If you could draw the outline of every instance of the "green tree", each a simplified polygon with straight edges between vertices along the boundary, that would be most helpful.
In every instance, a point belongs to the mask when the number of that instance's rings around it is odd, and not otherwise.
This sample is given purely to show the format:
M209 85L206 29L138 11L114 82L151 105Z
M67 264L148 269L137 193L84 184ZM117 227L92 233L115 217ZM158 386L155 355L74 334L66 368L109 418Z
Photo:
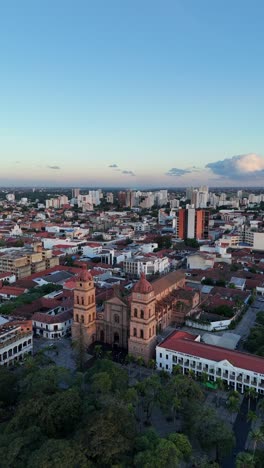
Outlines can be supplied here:
M3 406L8 406L13 405L16 401L18 394L18 389L17 385L18 383L16 374L3 366L0 366L0 402L1 402Z
M92 467L92 465L76 443L76 442L63 439L51 439L46 442L37 450L33 452L29 459L27 466L29 468L46 468L50 467L55 468L70 468L74 467L83 468L87 468Z
M240 407L240 403L238 399L234 396L230 396L227 401L227 407L230 413L231 413L232 423L234 423L234 416L237 412L238 413Z
M214 410L210 408L201 409L199 414L196 414L195 425L194 423L195 434L203 449L208 450L215 449L217 463L223 456L227 455L231 451L235 441L233 433L227 424L218 418Z
M252 423L256 421L257 419L257 414L253 411L249 410L247 416L247 421Z
M241 452L237 455L236 460L236 468L255 468L255 464L253 455L250 453L245 452Z
M187 462L190 458L192 453L192 447L188 438L186 435L179 433L173 433L168 436L168 440L169 440L174 443L177 449L178 455L178 456L181 460L183 459Z
M145 365L145 360L144 362L143 356L142 358L141 356L137 358L137 363L139 367L140 373L139 371L140 377L141 379L141 374L142 374L141 370L144 365Z
M257 396L256 390L252 387L250 387L245 390L245 395L248 399L248 413L250 410L251 399L256 398Z
M95 344L94 350L94 354L97 360L98 359L101 357L102 357L102 345L98 344L96 346Z
M130 377L131 369L131 364L135 362L135 359L133 355L129 354L127 354L125 360L125 362L128 366L129 373L129 377Z
M258 445L258 444L263 442L264 440L264 434L261 429L257 429L253 431L251 431L249 435L253 443L253 459L255 456L256 449Z
M153 372L156 368L156 361L154 359L150 359L148 362L148 368L151 369L152 369L152 375L153 373Z

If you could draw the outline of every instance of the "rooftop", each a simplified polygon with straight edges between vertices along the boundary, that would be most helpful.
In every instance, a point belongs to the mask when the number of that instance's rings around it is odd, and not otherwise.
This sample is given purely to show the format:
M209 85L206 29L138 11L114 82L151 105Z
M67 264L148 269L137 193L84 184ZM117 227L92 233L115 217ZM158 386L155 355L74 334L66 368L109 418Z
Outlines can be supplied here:
M217 362L221 362L226 360L232 365L238 368L247 370L263 374L264 372L264 358L262 357L231 350L195 341L195 336L185 332L180 332L176 331L160 344L159 347L206 359Z

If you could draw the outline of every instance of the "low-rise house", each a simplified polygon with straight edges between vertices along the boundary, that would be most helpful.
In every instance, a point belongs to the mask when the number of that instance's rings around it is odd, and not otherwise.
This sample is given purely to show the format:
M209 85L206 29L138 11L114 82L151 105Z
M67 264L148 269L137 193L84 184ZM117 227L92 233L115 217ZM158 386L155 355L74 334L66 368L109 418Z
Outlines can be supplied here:
M57 307L54 309L50 310L47 312L36 312L32 317L33 329L35 334L43 337L49 339L53 339L60 338L69 334L71 330L72 320L73 315L72 308L68 309L64 307Z

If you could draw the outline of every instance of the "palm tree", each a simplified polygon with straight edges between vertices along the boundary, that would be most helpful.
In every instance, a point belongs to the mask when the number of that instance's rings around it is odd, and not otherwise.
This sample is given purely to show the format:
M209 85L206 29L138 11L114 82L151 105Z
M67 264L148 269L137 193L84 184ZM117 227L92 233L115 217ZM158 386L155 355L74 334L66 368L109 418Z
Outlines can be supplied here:
M156 368L156 361L154 359L150 359L148 362L148 368L152 369L152 375L153 373L153 372Z
M224 390L225 386L224 381L219 377L217 377L215 382L217 386L217 406L219 406L219 400L220 394L219 396L219 391Z
M141 356L137 358L137 363L140 369L140 378L141 376L141 370L142 366L146 363L145 362L142 356Z
M129 370L129 376L130 378L131 365L134 361L135 363L135 359L133 355L129 354L127 354L125 360L126 364L128 364Z
M96 345L95 345L94 349L94 353L97 360L100 356L101 358L102 349L102 345L98 344Z
M264 434L261 429L257 429L253 431L251 431L249 435L253 442L253 457L254 459L256 449L258 444L264 441Z
M177 414L177 411L181 409L181 403L180 399L176 396L174 396L173 400L172 398L171 406L171 410L173 414L173 422L175 422L175 418Z
M241 452L237 455L236 462L236 468L254 468L255 466L253 454L245 452Z
M258 404L258 409L260 413L260 415L263 419L264 417L264 399L262 399Z
M247 416L247 422L251 422L252 423L256 421L257 419L257 414L253 411L249 410Z
M208 374L206 372L202 372L201 377L200 377L202 382L204 383L208 382Z
M227 405L228 409L231 414L231 418L233 424L234 422L234 420L233 415L239 411L239 400L234 396L230 396L227 401Z
M105 359L112 360L113 354L112 356L112 352L113 351L109 350L107 351L106 351L105 355Z
M180 365L178 364L177 364L173 366L172 373L173 375L177 375L181 373L182 373L182 369Z
M248 399L248 412L250 409L251 398L256 398L257 394L255 389L251 387L250 387L245 390L245 395Z
M188 372L188 376L193 379L195 378L195 372L191 369L189 369Z

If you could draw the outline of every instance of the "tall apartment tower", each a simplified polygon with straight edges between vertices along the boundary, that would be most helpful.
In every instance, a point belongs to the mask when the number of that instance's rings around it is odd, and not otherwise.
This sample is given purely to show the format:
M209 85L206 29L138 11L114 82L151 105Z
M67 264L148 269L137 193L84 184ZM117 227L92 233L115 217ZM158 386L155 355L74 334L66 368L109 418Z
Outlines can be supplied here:
M73 198L77 198L80 194L80 190L79 188L76 188L72 189L72 196Z
M139 281L135 286L132 292L130 327L130 336L128 342L128 352L135 357L143 357L145 362L148 362L152 357L153 359L156 343L156 326L157 324L155 310L155 303L156 301L154 292L152 286L146 279L145 274L142 273Z
M202 239L208 239L209 223L209 219L210 215L208 210L189 208L187 209L179 209L177 213L178 221L178 228L177 230L178 234L178 238L183 239L190 238L199 240Z
M73 313L72 336L72 340L80 339L81 336L86 347L90 346L96 339L96 314L95 291L94 282L91 274L84 268L81 273L74 292L74 306Z

